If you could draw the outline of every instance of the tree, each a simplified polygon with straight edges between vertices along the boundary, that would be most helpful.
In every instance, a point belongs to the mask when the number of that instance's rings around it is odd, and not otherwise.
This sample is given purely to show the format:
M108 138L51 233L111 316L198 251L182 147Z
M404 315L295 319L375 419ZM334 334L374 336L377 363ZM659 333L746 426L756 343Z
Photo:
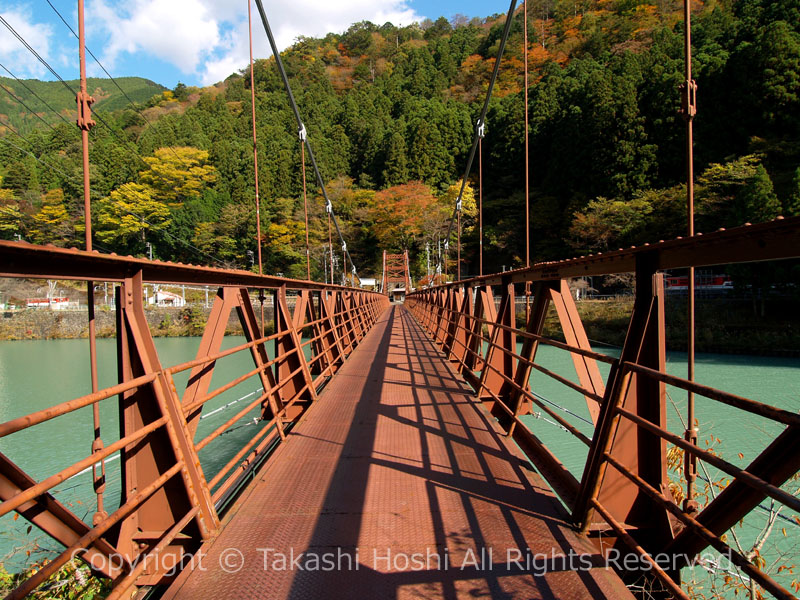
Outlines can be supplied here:
M15 162L9 166L3 179L3 187L13 190L18 198L22 193L38 188L38 180L36 164L33 160L26 159Z
M409 176L407 149L404 137L400 132L396 131L390 135L386 152L385 165L383 172L383 179L386 185L390 186L402 184L408 182Z
M477 205L473 189L468 182L464 187L464 191L461 197L462 203L461 211L462 225L462 232L470 231L474 226L477 215ZM452 211L456 204L462 184L463 180L459 180L454 184L449 186L445 193L439 197L439 202L442 207L442 212L447 212Z
M644 226L647 217L653 210L652 206L644 200L639 198L628 201L600 197L589 202L585 210L576 212L569 230L573 246L582 251L591 252L600 250L604 251L630 242L631 237Z
M198 247L203 253L217 257L226 262L231 261L235 263L236 253L236 241L232 237L220 234L217 229L217 224L213 222L202 222L197 224L192 240L192 244Z
M796 131L800 126L798 115L800 111L800 33L795 32L784 20L766 24L759 36L755 47L757 71L763 81L757 91L760 105L765 107L765 118L779 127L791 127Z
M792 181L792 185L790 193L784 205L784 212L785 216L800 216L800 167L798 167L794 173Z
M183 102L187 100L189 95L186 85L179 81L173 90L174 97L179 101Z
M247 262L248 250L255 253L256 247L256 229L254 205L242 203L229 203L222 208L219 218L215 223L204 222L197 225L193 239L202 250L221 259L231 266L242 266ZM262 213L262 233L265 225L265 217Z
M144 162L148 165L148 169L140 172L140 182L153 190L153 194L161 201L177 207L191 197L199 197L205 187L215 182L217 178L215 166L208 164L209 152L189 147L176 147L156 149L153 157L143 157Z
M50 190L43 196L41 209L32 218L33 222L29 231L29 236L34 243L41 244L49 243L63 247L68 245L72 239L73 230L71 220L64 203L64 195L61 189Z
M425 30L424 36L426 40L434 40L450 33L452 29L450 22L444 17L440 17Z
M736 214L742 223L747 222L764 222L776 218L781 213L781 205L775 193L772 181L763 165L758 165L754 175L749 179L736 199Z
M128 183L111 192L109 196L102 199L97 203L96 217L97 223L95 230L98 240L105 243L124 246L134 243L141 239L143 243L146 231L159 232L166 228L171 223L171 211L167 204L155 198L153 189L142 184Z
M14 200L14 195L11 190L0 188L0 239L15 239L15 235L21 233L22 227L23 213L20 211L18 203Z
M409 154L410 160L409 170L412 177L430 184L437 184L448 177L445 167L447 158L443 155L450 152L443 146L441 132L435 123L431 123L427 120L420 120L416 129Z
M394 186L375 194L373 218L375 223L374 230L380 244L384 249L408 249L417 237L421 236L425 230L425 226L434 215L440 218L446 210L439 204L428 186L419 181L413 181L406 184Z

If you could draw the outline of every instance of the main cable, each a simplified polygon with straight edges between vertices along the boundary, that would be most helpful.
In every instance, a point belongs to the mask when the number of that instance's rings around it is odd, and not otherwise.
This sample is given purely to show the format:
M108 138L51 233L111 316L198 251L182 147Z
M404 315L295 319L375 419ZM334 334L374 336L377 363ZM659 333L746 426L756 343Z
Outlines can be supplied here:
M59 80L64 87L77 97L77 93L27 41L0 15L0 21L20 42L27 49ZM129 140L123 139L102 117L99 113L95 112L93 114L109 131L113 137L120 141L124 145L128 145L133 148L134 154L143 165L149 168L150 165L145 161L134 144ZM163 233L167 236L191 249L197 253L198 257L204 257L221 266L224 266L224 264L187 242L175 236L164 230ZM124 211L129 214L138 218L143 222L153 227L153 225L141 217L129 211ZM20 138L30 144L30 142L10 126L8 127ZM25 151L29 154L36 160L46 166L48 166L31 152ZM73 179L61 171L69 180Z
M326 189L319 169L303 122L298 108L275 40L262 4L262 0L255 0L258 10L282 79L292 107L298 126L298 132L306 148L319 185L326 203L326 210L330 216L339 237L345 258L350 260L353 276L358 279L357 271L344 239L335 214L333 210L333 206ZM343 270L346 274L346 263Z
M479 141L484 136L485 126L485 121L493 91L499 72L499 68L511 28L517 0L511 0L501 41L487 92L478 121L477 121L471 149L454 210L450 218L447 234L444 239L445 249L445 257L449 246L449 241L457 214L461 211L462 199L473 164ZM441 273L441 260L436 268Z
M4 70L19 83L52 112L62 120L66 124L72 126L73 124L68 121L61 113L57 111L52 107L35 92L22 80L17 77L17 76L1 63L0 62L0 67Z
M37 112L32 110L22 99L12 92L9 88L4 85L0 84L0 88L1 88L18 103L20 104L38 119L46 126L51 129L54 133L58 133L56 129L41 116Z
M137 104L125 91L89 48L85 47L86 52L91 56L96 63L128 101L132 109L152 128L156 128L147 118L141 110L136 106ZM52 9L64 24L70 31L76 39L80 39L78 35L62 15L50 1L46 0ZM183 158L179 156L172 146L167 146L177 159L187 165L191 164Z
M46 60L41 57L38 53L0 14L0 22L35 56L58 80L64 87L77 97L78 92L67 83L52 67ZM132 142L121 137L105 120L99 112L93 112L92 116L96 117L99 122L107 128L114 138L124 145L129 145L134 148L134 154L142 163L146 167L150 167L148 165Z

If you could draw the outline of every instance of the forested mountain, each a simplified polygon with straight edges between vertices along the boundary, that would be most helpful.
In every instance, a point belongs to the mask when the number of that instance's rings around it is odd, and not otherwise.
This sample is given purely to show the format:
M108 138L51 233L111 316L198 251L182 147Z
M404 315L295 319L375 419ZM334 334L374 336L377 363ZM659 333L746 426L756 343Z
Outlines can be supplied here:
M655 4L634 0L537 0L529 5L531 219L533 260L552 259L684 234L684 125L679 113L683 63L681 3L660 0ZM305 124L350 250L362 276L379 271L380 249L410 248L417 273L422 272L426 241L435 244L447 225L501 37L505 14L482 19L440 19L404 27L359 22L341 34L299 39L283 56ZM156 95L137 107L96 106L102 120L91 132L94 229L100 249L143 256L150 242L157 258L247 266L256 243L249 69L205 90L179 86ZM697 149L697 230L702 231L800 213L800 0L715 0L694 3L695 75L698 84ZM51 118L52 124L24 132L25 141L6 129L0 142L0 237L81 246L80 144L76 128ZM517 13L488 116L483 149L486 270L518 266L524 261L524 135L522 15ZM304 278L305 262L300 146L295 121L272 58L254 65L265 270ZM321 279L328 231L322 199L309 171L313 275ZM465 203L464 273L477 271L475 219L477 161Z

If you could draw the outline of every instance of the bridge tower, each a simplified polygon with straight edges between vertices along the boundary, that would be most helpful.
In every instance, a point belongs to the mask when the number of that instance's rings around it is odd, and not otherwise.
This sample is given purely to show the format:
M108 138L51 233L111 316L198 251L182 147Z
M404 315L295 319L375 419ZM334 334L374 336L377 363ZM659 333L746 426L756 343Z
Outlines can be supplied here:
M383 258L383 272L381 286L381 291L389 296L393 293L409 293L412 289L412 282L410 274L410 266L408 252L406 249L402 254L390 254L384 249Z

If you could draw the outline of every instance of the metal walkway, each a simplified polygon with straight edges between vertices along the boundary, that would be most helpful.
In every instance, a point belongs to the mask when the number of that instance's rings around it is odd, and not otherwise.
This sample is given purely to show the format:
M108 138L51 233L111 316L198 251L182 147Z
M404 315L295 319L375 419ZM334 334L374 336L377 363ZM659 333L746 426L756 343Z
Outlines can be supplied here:
M632 597L615 573L603 567L594 547L571 530L566 521L567 514L519 450L505 438L469 388L452 370L404 307L394 306L383 315L238 503L229 512L218 537L205 545L191 568L185 569L163 598L458 598L469 597L518 598L577 598ZM574 565L595 565L575 572L569 569Z

